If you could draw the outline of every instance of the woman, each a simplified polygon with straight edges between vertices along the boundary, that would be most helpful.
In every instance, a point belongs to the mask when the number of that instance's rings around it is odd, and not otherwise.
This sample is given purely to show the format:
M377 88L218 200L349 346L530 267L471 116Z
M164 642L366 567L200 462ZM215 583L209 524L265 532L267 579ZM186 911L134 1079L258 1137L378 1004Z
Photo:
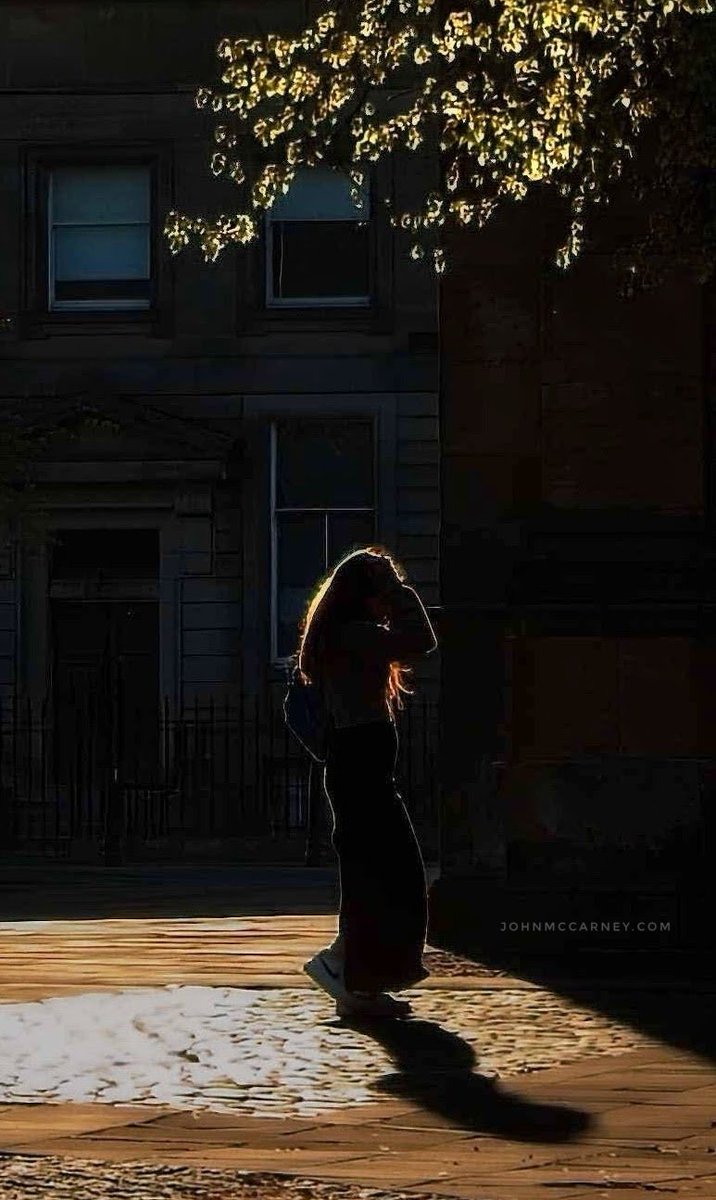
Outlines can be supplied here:
M394 713L402 704L406 660L427 655L437 647L436 638L424 608L415 591L405 583L403 572L383 548L370 547L348 554L321 585L309 605L300 642L297 662L304 677L321 688L331 727L323 782L333 814L332 843L339 860L340 898L338 938L303 967L311 978L336 999L338 1015L406 1016L411 1006L390 996L387 991L414 985L429 974L421 962L427 926L427 894L424 865L415 832L394 780L398 744Z

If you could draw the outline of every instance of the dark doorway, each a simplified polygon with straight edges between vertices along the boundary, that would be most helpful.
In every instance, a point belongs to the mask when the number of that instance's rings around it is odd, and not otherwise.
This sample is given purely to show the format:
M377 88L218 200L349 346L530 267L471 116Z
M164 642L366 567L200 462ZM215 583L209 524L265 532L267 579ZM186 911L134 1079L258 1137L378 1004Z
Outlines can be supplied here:
M53 537L51 576L52 695L57 765L66 776L80 743L99 771L115 768L123 780L137 779L156 768L159 740L159 630L156 588L158 569L158 535L156 530L65 530Z
M68 762L78 738L94 737L97 766L116 766L125 780L138 769L143 773L156 765L158 745L159 692L158 685L158 604L151 601L76 601L52 600L53 669L52 692L60 759Z

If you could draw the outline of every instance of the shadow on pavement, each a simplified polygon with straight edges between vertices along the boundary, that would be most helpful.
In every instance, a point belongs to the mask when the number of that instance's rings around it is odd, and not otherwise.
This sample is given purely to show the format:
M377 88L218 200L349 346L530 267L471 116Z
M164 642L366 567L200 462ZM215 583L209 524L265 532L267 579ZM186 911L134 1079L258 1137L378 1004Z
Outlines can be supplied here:
M709 960L699 956L666 954L634 955L624 951L601 955L566 953L561 957L517 954L474 945L466 946L463 940L443 937L434 939L431 944L466 957L482 967L497 968L518 979L528 981L557 996L586 1008L672 1047L716 1061L716 980Z
M101 919L106 918L151 918L231 917L291 914L329 914L337 912L339 900L338 876L335 867L308 868L302 865L188 865L146 864L116 868L70 865L0 866L0 921Z
M537 879L537 875L499 879L473 875L439 878L430 890L429 944L535 985L566 1001L571 1001L675 1049L716 1062L716 946L713 935L714 873L712 863L673 878L647 879L596 880L592 876Z
M477 1061L473 1047L462 1038L433 1022L424 1020L371 1020L352 1018L341 1023L366 1034L379 1043L394 1061L398 1071L381 1078L372 1087L385 1094L412 1101L425 1110L469 1131L488 1133L516 1140L545 1143L570 1141L584 1132L593 1120L587 1112L573 1107L529 1101L507 1090L499 1081L475 1072Z

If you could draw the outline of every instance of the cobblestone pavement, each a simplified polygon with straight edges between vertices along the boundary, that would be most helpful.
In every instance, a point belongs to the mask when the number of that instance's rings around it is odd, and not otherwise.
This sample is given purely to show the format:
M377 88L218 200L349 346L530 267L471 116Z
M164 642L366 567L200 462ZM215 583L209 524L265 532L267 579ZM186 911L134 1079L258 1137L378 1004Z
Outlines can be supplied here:
M40 1200L45 1197L55 1200L77 1200L91 1193L93 1200L217 1200L356 1200L415 1200L415 1191L387 1190L290 1176L282 1177L276 1173L224 1171L207 1168L200 1169L177 1166L135 1163L117 1164L71 1160L48 1156L42 1160L18 1155L4 1160L0 1155L0 1196L5 1200Z
M3 1047L0 1103L45 1101L126 1103L247 1112L258 1116L315 1115L376 1100L375 1084L394 1068L388 1051L336 1019L331 1001L315 989L242 989L181 986L82 995L0 1006L0 1043ZM410 989L415 1015L456 1034L475 1051L475 1067L482 1075L505 1076L574 1061L595 1053L615 1054L650 1044L649 1039L594 1013L535 990L466 991Z

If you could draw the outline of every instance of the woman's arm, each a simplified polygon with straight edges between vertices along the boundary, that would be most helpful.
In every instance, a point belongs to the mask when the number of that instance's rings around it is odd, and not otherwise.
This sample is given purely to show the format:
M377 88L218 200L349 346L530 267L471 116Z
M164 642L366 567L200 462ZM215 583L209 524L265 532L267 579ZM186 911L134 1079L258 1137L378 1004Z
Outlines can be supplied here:
M416 591L403 582L399 587L389 593L386 598L388 611L389 628L387 632L395 649L396 658L412 654L429 654L437 648L437 639L425 608Z
M347 647L363 655L374 655L393 661L430 654L437 646L437 639L423 604L414 589L405 584L400 583L382 594L386 616L389 623L387 627L376 622L360 621L352 622L345 629L345 643Z

